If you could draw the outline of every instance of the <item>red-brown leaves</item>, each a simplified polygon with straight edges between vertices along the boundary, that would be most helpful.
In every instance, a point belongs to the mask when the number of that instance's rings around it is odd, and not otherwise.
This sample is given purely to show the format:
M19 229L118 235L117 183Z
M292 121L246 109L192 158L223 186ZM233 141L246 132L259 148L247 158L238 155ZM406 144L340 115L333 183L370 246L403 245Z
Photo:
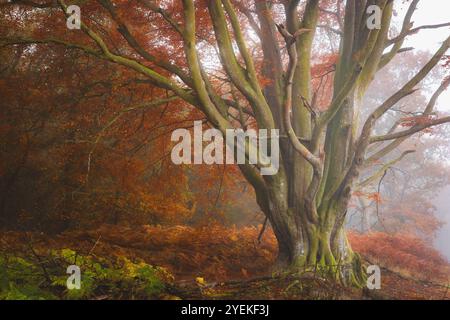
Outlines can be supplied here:
M436 116L432 115L422 115L420 116L415 116L405 117L401 119L401 126L406 127L412 127L417 125L420 126L424 126L428 125L433 122L436 118Z
M359 252L373 263L388 268L392 270L401 272L409 276L430 280L448 280L450 269L449 265L439 253L422 240L418 238L403 234L391 235L384 233L379 232L366 235L352 233L348 236L355 251Z

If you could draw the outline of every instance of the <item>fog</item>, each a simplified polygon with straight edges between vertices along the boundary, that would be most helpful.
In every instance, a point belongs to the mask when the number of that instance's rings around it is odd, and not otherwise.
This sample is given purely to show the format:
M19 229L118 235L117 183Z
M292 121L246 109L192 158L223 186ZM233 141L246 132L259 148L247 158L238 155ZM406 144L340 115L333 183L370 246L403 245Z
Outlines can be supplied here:
M427 0L425 1L421 1L414 15L413 21L414 21L416 27L418 26L434 24L445 23L449 21L450 1L436 0ZM442 29L436 29L424 30L408 38L405 42L405 47L409 46L413 47L417 50L427 51L431 52L437 49L445 38L448 33L448 28L444 28ZM450 111L450 90L448 90L442 94L439 100L438 106L441 111ZM398 20L402 19L408 5L408 3L400 3L397 8L400 13L397 18ZM441 8L438 10L435 8Z
M437 216L442 220L444 224L438 232L435 242L436 247L450 262L450 187L446 187L436 198L435 205L437 209ZM421 2L414 16L415 26L431 24L431 21L438 23L448 22L448 16L450 1L434 0L429 0ZM427 51L434 50L441 43L443 35L447 33L440 30L425 30L407 40L407 45L411 45L417 49ZM450 89L440 97L438 108L443 111L450 111ZM400 10L400 12L404 12L406 5ZM436 11L436 7L442 8Z
M435 242L436 248L446 257L449 262L450 260L450 209L449 211L450 205L450 187L443 190L436 200L435 204L437 208L437 214L439 218L443 220L444 224L438 232Z

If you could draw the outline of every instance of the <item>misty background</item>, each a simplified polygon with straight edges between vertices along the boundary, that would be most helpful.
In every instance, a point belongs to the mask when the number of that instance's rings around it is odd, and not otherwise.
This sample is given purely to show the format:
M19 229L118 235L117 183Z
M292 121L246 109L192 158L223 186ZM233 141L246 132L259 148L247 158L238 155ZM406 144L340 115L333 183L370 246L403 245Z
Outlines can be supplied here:
M435 203L437 210L437 215L444 223L438 232L435 242L436 247L450 262L450 186L441 191L441 192L436 198ZM449 14L450 10L450 1L434 0L428 0L420 2L413 19L415 26L443 23L449 22L450 18ZM412 46L417 49L431 52L439 46L445 36L448 29L436 30L424 30L408 39L406 46ZM450 111L450 90L447 90L440 98L438 104L439 109L443 111ZM403 5L401 10L404 11L407 6ZM450 155L448 155L448 160L450 163ZM398 18L400 18L404 15L400 14Z
M436 200L437 214L440 219L442 219L443 223L444 223L440 230L438 231L435 243L436 248L450 261L450 213L448 209L450 208L450 187L448 187L442 191Z

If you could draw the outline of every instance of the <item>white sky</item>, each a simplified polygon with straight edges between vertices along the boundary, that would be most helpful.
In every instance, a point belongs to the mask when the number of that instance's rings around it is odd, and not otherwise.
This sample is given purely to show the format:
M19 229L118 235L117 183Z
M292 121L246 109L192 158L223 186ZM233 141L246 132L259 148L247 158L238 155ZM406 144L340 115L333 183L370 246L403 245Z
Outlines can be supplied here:
M415 13L412 20L415 22L414 27L417 27L423 25L437 24L450 22L450 0L421 0ZM418 34L408 37L408 38L404 45L406 48L410 46L422 51L434 51L438 49L444 39L445 40L450 34L450 27L431 30L421 30ZM440 110L450 111L450 88L444 93L443 93L438 102L438 106ZM404 9L400 12L398 18L402 18L407 7L408 3L400 6ZM401 0L394 0L396 1L401 4Z

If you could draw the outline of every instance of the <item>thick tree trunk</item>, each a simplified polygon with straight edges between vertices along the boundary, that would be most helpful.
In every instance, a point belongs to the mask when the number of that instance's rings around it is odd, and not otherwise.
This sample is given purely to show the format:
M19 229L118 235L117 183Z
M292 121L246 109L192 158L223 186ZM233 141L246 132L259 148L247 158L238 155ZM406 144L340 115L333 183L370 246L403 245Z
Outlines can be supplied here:
M309 220L306 209L300 210L287 209L276 205L271 205L271 211L266 213L270 221L278 243L278 255L275 267L277 272L313 272L320 276L337 280L346 285L351 285L359 287L363 286L365 282L365 274L358 254L353 252L347 238L341 218L342 214L333 209L321 214L319 221L314 222Z

